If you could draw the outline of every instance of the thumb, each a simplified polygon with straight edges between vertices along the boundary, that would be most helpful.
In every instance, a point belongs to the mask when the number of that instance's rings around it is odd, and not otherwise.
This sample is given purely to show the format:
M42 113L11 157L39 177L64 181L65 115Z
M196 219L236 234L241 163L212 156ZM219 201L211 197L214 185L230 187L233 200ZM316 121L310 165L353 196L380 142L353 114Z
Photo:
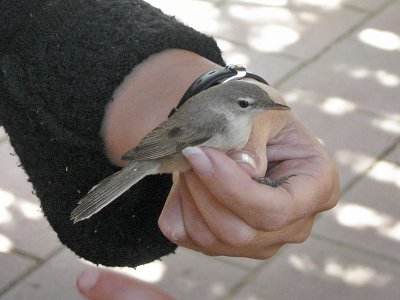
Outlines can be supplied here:
M170 300L173 299L161 291L144 283L129 277L117 273L106 271L101 271L97 269L90 269L80 274L77 280L77 287L81 294L88 299L95 300L120 300L137 299L166 300Z
M244 148L238 151L229 152L227 155L241 166L243 170L244 170L253 178L261 177L265 176L268 164L267 160L266 151L266 146L267 142L265 137L260 137L259 131L256 126L254 126L248 141ZM247 155L251 156L253 163L249 164L254 168L243 167L242 161L250 163L248 162L252 160L248 160Z
M226 195L231 194L242 195L244 191L243 187L247 185L252 181L248 173L236 163L222 152L216 149L204 147L187 147L182 152L190 163L194 171L202 181L216 197L226 197Z
M257 177L261 177L265 176L268 164L267 153L267 145L271 131L272 131L271 127L273 124L272 119L271 112L266 112L259 115L253 123L252 130L248 141L244 147L241 151L243 151L251 153L255 159L256 165L254 172L255 172L255 176L248 174L253 178Z

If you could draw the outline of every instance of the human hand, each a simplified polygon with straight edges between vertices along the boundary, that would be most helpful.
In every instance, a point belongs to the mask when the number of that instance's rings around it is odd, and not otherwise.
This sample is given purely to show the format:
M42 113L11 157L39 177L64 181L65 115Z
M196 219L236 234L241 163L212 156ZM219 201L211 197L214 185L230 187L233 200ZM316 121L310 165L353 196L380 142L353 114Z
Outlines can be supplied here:
M317 213L335 207L339 196L339 181L335 166L322 146L293 116L290 112L282 112L268 111L260 116L255 123L248 143L242 151L233 153L229 156L215 149L207 148L195 148L195 152L190 151L186 155L194 170L175 176L174 183L159 220L159 226L164 235L176 244L210 255L240 256L261 259L269 258L276 253L281 246L287 243L297 243L305 241L311 232L313 221ZM297 175L290 178L289 183L273 188L258 183L251 178L265 176L274 179L290 175ZM274 89L263 85L275 101L282 102ZM240 157L247 158L248 163L234 163Z
M173 299L162 291L143 282L111 271L102 271L98 269L91 269L84 272L79 275L76 284L79 291L85 298L93 300L121 300L136 299L147 300L145 299L154 300L169 300Z

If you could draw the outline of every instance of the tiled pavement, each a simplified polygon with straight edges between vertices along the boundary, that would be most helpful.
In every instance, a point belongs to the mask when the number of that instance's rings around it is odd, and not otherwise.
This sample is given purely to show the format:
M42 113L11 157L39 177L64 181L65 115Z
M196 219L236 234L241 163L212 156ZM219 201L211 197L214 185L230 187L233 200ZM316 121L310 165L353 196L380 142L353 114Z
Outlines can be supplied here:
M227 62L244 63L252 70L264 76L281 91L299 119L324 142L338 166L342 181L342 198L337 208L318 216L311 238L303 244L286 246L273 258L265 262L246 259L209 257L183 249L160 261L125 272L161 287L178 299L233 299L247 300L270 299L284 300L299 299L351 299L358 300L377 299L400 300L400 17L400 0L224 0L206 1L178 0L151 0L150 2L194 27L217 38ZM0 300L18 299L81 299L74 287L76 275L88 266L62 246L42 216L38 204L15 157L5 134L0 131Z

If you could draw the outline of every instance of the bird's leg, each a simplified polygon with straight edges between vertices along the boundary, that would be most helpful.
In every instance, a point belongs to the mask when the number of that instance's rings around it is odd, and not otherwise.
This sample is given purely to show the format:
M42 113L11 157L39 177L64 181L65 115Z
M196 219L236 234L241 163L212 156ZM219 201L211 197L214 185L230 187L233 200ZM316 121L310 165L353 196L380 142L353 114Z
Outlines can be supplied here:
M281 178L275 179L270 179L266 177L261 177L255 178L255 182L256 180L258 183L267 185L271 187L278 187L284 184L288 184L289 182L289 178L297 175L289 175L291 176L286 176Z

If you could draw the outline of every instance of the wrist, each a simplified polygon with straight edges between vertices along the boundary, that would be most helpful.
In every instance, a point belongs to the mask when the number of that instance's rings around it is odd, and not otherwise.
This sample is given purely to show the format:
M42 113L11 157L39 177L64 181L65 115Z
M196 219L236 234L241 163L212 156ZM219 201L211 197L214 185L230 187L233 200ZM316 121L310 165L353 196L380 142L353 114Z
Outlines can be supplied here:
M120 160L121 155L136 145L147 133L167 119L169 112L179 101L186 90L197 77L205 72L220 66L192 52L178 49L171 49L151 56L134 68L115 91L111 102L107 105L101 131L101 135L105 142L106 152L109 158L114 164L123 166L124 162Z

